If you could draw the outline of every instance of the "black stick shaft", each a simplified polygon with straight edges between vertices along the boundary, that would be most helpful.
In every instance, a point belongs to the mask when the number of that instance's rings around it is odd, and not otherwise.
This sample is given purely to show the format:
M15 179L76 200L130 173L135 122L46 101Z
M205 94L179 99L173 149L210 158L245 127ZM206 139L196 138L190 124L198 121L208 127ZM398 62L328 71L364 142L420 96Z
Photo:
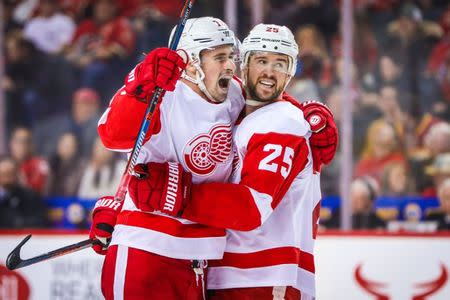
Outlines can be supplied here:
M32 235L28 235L21 244L9 254L6 264L8 269L12 270L20 268L41 262L50 259L60 256L75 252L83 249L88 248L95 244L99 243L99 241L95 239L90 239L84 240L80 242L66 246L32 258L23 260L20 257L20 248Z

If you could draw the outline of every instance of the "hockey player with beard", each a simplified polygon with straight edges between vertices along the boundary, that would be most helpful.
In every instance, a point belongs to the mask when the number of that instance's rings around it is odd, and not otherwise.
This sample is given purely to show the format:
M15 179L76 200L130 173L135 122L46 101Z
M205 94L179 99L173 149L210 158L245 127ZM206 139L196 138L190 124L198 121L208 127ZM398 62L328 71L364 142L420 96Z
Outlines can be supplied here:
M207 287L210 291L210 299L315 299L314 241L316 236L320 207L320 167L324 156L328 162L333 158L337 143L337 132L331 112L323 112L327 108L317 103L298 104L283 93L295 70L298 47L290 30L283 26L260 24L253 29L242 45L243 59L242 70L244 87L247 96L243 119L239 121L234 130L233 137L236 161L230 183L193 183L186 179L190 170L177 163L150 163L140 167L146 169L145 176L132 178L129 187L130 195L136 206L145 211L157 211L214 227L227 228L227 241L223 259L209 262ZM328 152L316 151L318 144L313 135L319 136Z

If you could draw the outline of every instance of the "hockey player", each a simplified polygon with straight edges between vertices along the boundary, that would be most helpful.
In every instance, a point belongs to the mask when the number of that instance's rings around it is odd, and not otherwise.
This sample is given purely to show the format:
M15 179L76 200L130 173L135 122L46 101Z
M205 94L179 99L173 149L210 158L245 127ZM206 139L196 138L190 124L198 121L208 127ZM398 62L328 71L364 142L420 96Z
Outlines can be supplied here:
M146 100L157 85L167 90L153 114L148 136L141 149L138 162L148 162L177 161L190 171L189 176L194 183L209 181L227 181L232 170L231 128L243 107L244 101L240 84L233 77L236 68L234 60L234 46L236 42L233 33L222 20L210 17L187 20L178 48L184 49L190 58L187 67L178 54L166 48L157 49L148 54L144 61L136 66L126 78L125 85L116 93L99 122L98 132L106 147L114 150L131 151L146 108ZM225 247L225 231L198 224L182 219L156 213L148 213L139 211L127 195L123 203L114 201L113 197L104 197L98 201L93 211L93 222L89 236L100 238L106 245L114 229L108 252L101 246L93 247L98 253L106 253L102 274L102 292L106 299L204 299L203 274L205 265L204 260L221 258ZM180 81L180 70L184 69Z
M324 106L317 103L297 104L293 101L286 101L282 99L284 89L295 72L298 47L290 30L283 26L260 24L253 29L242 44L243 60L242 71L246 94L245 117L235 126L233 138L237 158L231 183L212 183L192 184L182 166L176 163L150 163L140 167L144 176L132 178L128 191L137 207L149 211L155 210L214 227L228 228L226 249L222 260L210 262L208 273L208 289L212 290L209 299L313 299L315 295L314 242L316 236L320 207L320 165L314 162L310 135L329 126L330 131L322 136L334 154L337 138L332 132L337 132L331 113L324 113Z

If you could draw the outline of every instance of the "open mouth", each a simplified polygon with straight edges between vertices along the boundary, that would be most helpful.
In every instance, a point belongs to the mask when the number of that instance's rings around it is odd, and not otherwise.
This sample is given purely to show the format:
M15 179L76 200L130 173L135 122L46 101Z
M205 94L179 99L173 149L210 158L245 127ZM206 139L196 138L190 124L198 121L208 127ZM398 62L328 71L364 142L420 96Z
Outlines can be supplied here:
M229 77L222 77L224 78L220 78L218 82L219 87L223 89L228 89L230 84L231 78Z
M270 89L274 87L275 86L275 82L271 80L263 79L258 82L258 83L265 87Z

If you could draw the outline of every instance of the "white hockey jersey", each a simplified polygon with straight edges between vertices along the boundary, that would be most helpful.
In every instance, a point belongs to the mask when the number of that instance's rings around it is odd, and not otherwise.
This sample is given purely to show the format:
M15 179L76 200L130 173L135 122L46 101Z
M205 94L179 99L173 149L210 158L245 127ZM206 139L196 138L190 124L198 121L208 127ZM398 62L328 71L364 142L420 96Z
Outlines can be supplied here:
M225 102L219 104L207 102L180 80L177 84L175 91L166 93L161 103L154 112L147 140L142 147L137 163L174 161L179 162L192 173L194 183L209 181L222 182L227 181L232 169L232 127L243 107L244 103L240 83L233 79L230 85L228 97ZM156 213L145 213L136 208L132 200L127 195L121 212L118 217L112 239L111 245L120 244L174 258L185 259L216 259L222 257L225 245L225 230L206 226L182 219ZM127 95L120 89L113 99L99 122L99 133L105 145L110 149L128 151L132 148L146 105ZM136 111L143 111L138 115Z
M266 286L292 286L311 296L315 295L314 241L317 230L321 196L319 175L313 173L312 158L309 146L310 127L301 110L288 101L279 101L258 109L246 117L235 127L234 140L238 158L231 182L240 184L222 183L211 183L192 186L192 201L183 213L183 217L214 226L227 228L227 242L223 260L209 262L208 289L218 289Z

